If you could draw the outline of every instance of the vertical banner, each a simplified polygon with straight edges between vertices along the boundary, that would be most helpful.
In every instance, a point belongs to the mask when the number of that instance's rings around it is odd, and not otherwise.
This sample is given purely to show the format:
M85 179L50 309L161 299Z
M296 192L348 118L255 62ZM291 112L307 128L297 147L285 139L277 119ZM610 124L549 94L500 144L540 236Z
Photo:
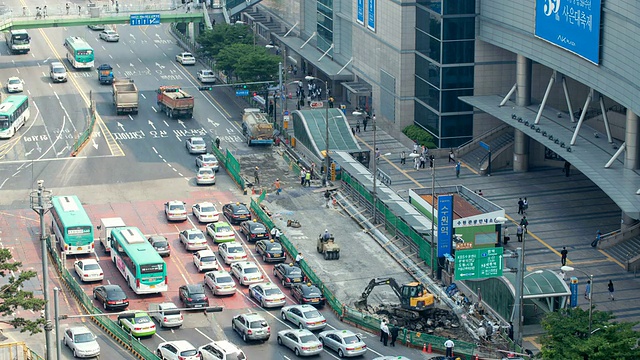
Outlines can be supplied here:
M574 307L578 306L578 290L579 292L578 285L578 278L576 277L571 277L570 280L570 290L571 294L570 299L570 307L574 308Z
M356 22L361 25L364 25L364 1L366 0L357 0L357 15Z
M368 9L367 24L367 28L370 30L375 32L376 28L376 0L368 0Z
M438 213L437 222L438 229L437 238L438 241L437 256L442 257L446 254L451 254L453 231L453 195L440 195L438 198L437 215Z
M536 0L535 19L535 36L573 53L595 64L599 64L600 31L601 15L601 0L576 1L546 0Z

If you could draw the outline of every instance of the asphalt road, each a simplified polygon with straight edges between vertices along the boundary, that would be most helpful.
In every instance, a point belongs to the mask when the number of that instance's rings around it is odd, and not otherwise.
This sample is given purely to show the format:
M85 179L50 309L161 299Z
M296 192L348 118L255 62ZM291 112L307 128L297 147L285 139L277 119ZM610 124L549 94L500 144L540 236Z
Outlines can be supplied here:
M25 91L30 97L34 111L31 120L14 139L0 143L0 187L6 195L0 206L10 217L4 217L8 224L15 218L19 218L22 226L5 232L2 239L4 246L19 248L32 268L38 266L38 243L21 244L20 239L37 238L37 224L27 202L27 193L37 179L45 179L45 185L59 195L58 189L80 195L94 223L98 224L101 217L122 216L127 224L139 226L145 234L162 234L171 240L174 253L168 260L170 290L164 294L139 297L129 292L132 302L131 309L144 310L149 302L169 300L178 304L177 287L186 282L202 282L202 277L191 263L191 256L178 244L178 231L194 227L205 228L191 220L185 223L169 224L163 219L162 204L172 198L182 199L190 205L197 201L214 199L220 208L223 203L239 200L239 193L227 175L221 172L216 186L198 189L193 180L195 168L194 157L186 152L183 141L190 136L205 136L209 141L218 135L231 151L247 151L237 123L241 109L228 90L219 88L205 93L198 91L195 75L200 66L185 68L175 62L173 57L180 51L165 26L132 28L127 26L118 26L121 42L105 43L98 39L98 33L84 27L38 30L31 31L33 49L28 55L3 56L0 62L0 77L16 75L25 79ZM207 316L197 313L186 315L184 328L176 330L160 330L157 335L141 341L152 350L163 340L188 339L198 346L214 339L228 338L243 347L250 358L293 358L293 353L275 344L275 333L290 326L278 319L278 310L264 311L247 297L247 288L240 286L237 295L225 298L212 298L211 303L226 307L224 312ZM96 50L95 64L108 63L113 66L116 77L131 77L140 89L139 115L116 117L109 86L100 86L95 71L78 71L69 66L69 83L51 84L48 77L48 62L64 58L63 38L73 35L83 36ZM173 120L158 112L155 102L155 88L162 85L179 85L195 96L196 105L193 119ZM262 311L272 327L272 338L266 343L245 344L231 331L230 321L235 314L248 311ZM90 143L77 158L69 158L70 147L76 134L84 129L89 95L96 102L99 119ZM124 280L102 251L98 251L106 276L105 282L118 283L125 289ZM121 351L105 334L99 340L103 348L103 357L119 358ZM379 354L389 354L374 337L364 334L370 350L365 358L372 358ZM331 327L343 329L349 327L339 322L328 309L323 309ZM71 298L65 298L62 311L73 314L79 311ZM272 265L262 264L263 272L271 277ZM410 354L407 349L399 347L392 355ZM89 295L95 284L82 286ZM61 285L52 271L52 285ZM333 353L325 352L320 358L336 357ZM37 292L39 284L35 281L29 285ZM67 265L71 270L74 258L69 258ZM252 152L268 151L253 147Z

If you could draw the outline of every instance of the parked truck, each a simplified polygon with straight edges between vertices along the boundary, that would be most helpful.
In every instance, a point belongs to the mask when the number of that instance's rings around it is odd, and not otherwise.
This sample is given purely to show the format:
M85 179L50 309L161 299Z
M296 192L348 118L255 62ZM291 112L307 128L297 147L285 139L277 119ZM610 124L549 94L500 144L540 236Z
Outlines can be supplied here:
M98 79L101 85L102 84L112 84L113 80L114 80L113 69L109 64L101 64L97 69L98 75Z
M260 109L252 108L244 108L242 127L243 134L246 138L248 146L251 146L255 144L264 145L273 145L273 126L269 121L265 113L261 112Z
M161 112L165 112L169 118L180 117L192 118L194 106L194 98L178 86L160 86L157 91L157 104L159 107Z
M99 239L105 252L110 252L111 248L111 232L113 229L126 226L122 218L118 217L116 218L101 218L100 224L97 228L100 232Z
M119 115L125 113L137 114L138 112L139 96L137 87L132 79L114 79L112 84L113 90L113 102L116 108L116 114Z

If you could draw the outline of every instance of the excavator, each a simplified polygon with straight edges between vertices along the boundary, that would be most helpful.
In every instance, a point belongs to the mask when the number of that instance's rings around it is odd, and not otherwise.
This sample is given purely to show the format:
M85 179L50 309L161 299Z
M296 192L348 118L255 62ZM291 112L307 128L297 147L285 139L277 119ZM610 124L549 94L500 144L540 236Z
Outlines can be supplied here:
M356 307L361 307L366 308L368 297L374 288L381 285L389 285L393 290L400 300L400 306L392 309L394 315L405 318L409 320L417 320L423 316L434 307L434 296L426 290L425 286L418 282L413 282L401 285L400 286L394 278L374 278L369 283L363 292L360 299L355 302Z

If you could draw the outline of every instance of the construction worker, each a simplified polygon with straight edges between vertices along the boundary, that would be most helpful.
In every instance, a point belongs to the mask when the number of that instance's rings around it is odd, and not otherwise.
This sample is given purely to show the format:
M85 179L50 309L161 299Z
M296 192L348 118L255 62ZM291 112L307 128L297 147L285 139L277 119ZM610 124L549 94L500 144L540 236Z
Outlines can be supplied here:
M281 234L282 234L280 230L276 227L275 227L271 229L270 233L273 239L278 240L279 242L280 238Z
M302 252L298 252L298 253L295 259L295 264L296 266L300 266L300 261L302 261L304 257L303 256Z
M328 241L331 237L331 235L328 231L328 229L325 229L325 231L323 235L323 239L324 241Z
M310 188L311 172L311 171L307 172L306 172L305 176L305 180L304 184L305 186L309 186Z

